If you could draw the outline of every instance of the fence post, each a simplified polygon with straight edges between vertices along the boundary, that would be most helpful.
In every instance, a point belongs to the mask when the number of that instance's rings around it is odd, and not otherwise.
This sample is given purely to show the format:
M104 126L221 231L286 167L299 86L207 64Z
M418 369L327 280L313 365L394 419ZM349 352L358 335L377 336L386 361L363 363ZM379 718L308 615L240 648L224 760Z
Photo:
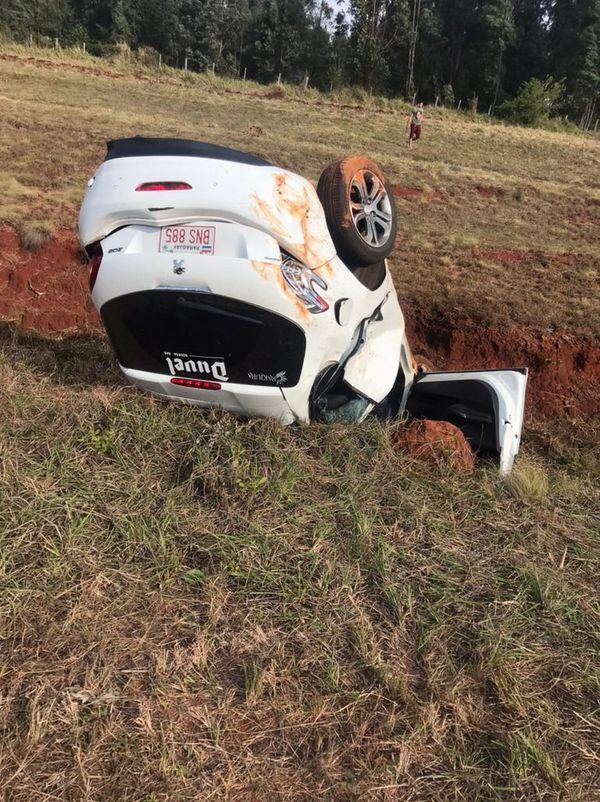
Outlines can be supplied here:
M437 108L439 104L440 100L440 96L438 95L436 95L435 106Z
M59 42L58 38L55 38L54 43L55 49L58 49L59 47Z
M244 82L246 80L247 68L248 67L244 67L244 71L243 78Z
M29 39L29 46L32 47L33 47L33 36L30 32Z
M309 81L309 75L307 74L305 74L304 82L303 86L304 90L307 90Z
M280 72L277 79L277 84L281 84L281 72Z
M597 131L600 118L597 118L594 129L594 131Z
M184 70L186 70L187 72L188 66L188 57L186 56L184 60Z
M488 111L488 116L491 116L492 106L492 104L490 104Z
M214 77L215 74L215 64L213 61L212 66L212 73Z
M83 53L86 53L86 42L84 41L82 45L82 49Z
M457 110L460 110L461 108L462 103L462 99L460 99L458 103Z
M162 64L162 55L160 52L158 55L158 65L159 69L161 68Z

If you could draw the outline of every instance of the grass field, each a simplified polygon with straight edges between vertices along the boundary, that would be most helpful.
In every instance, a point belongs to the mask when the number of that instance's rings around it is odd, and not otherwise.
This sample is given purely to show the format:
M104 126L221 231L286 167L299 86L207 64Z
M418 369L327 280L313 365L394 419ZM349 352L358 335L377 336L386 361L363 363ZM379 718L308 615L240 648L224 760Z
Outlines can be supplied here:
M391 266L401 295L430 307L434 303L467 317L490 321L497 325L517 323L559 330L600 329L600 139L474 122L463 115L429 109L422 142L410 153L405 145L405 118L396 110L374 106L360 110L313 95L306 101L296 95L270 98L268 88L243 90L243 84L206 77L197 83L175 80L172 70L161 84L145 75L125 74L117 80L84 61L85 72L0 59L0 88L3 122L0 132L0 219L12 222L37 220L55 227L72 226L85 183L103 156L105 139L139 133L203 138L256 152L316 181L324 165L348 152L364 152L380 163L395 186L415 191L398 198L402 235Z
M4 802L253 800L488 802L495 800L600 801L600 603L597 589L600 552L600 418L540 420L532 409L519 465L507 483L483 462L470 474L455 472L443 451L431 463L414 460L394 443L404 424L289 428L159 403L124 386L105 341L93 326L56 335L21 331L18 318L0 325L0 794ZM543 331L571 343L600 332L600 141L593 138L496 126L431 109L420 146L411 153L402 143L404 120L394 103L348 109L351 100L304 95L216 80L139 74L92 60L40 61L14 49L0 55L0 218L23 234L41 226L57 238L70 237L82 188L103 154L104 139L133 133L187 135L251 150L316 179L326 163L348 151L363 151L381 163L396 188L402 228L392 266L401 296L417 317L494 327L499 333ZM32 308L52 295L51 280L40 275L23 294ZM7 245L0 258L12 262L2 301L28 255Z

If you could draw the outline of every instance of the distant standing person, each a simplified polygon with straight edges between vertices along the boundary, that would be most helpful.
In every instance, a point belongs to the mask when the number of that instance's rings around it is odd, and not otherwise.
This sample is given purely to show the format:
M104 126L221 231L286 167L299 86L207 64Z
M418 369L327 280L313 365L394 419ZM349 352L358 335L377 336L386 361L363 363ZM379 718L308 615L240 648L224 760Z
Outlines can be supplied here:
M422 102L413 107L408 119L409 121L409 129L408 146L411 147L413 141L419 140L421 135L421 126L424 115Z

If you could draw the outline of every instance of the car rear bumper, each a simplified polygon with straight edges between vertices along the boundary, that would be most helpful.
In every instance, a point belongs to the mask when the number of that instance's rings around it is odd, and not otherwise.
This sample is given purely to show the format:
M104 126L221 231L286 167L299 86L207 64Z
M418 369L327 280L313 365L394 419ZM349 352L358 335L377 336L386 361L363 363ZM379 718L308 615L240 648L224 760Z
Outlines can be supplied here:
M296 418L278 387L265 387L227 383L221 385L221 389L199 389L172 384L172 375L154 373L127 368L120 366L122 371L129 381L140 388L157 396L205 407L218 407L238 415L248 417L273 417L285 425L292 423Z

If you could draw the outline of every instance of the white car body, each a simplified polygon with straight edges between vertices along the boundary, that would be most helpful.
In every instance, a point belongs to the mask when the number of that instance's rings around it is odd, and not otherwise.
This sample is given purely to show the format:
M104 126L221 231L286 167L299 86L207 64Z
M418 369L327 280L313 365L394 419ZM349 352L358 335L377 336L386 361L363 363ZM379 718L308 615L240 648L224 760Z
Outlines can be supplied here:
M315 388L321 376L335 373L348 392L355 392L354 418L359 420L396 391L398 412L404 411L415 382L415 373L400 306L387 265L382 282L374 289L367 288L338 256L313 184L298 175L234 151L185 141L132 139L109 144L109 156L89 182L79 216L80 241L90 254L102 250L101 264L91 296L102 317L126 377L136 385L155 394L203 406L218 406L241 415L274 417L286 424L314 419ZM417 385L453 380L455 389L460 376L485 384L497 414L494 426L502 470L509 470L519 445L527 371L484 371L473 374L430 374L418 377ZM301 291L294 290L283 271L282 263L290 264L303 283ZM149 185L161 185L158 189L139 189Z

